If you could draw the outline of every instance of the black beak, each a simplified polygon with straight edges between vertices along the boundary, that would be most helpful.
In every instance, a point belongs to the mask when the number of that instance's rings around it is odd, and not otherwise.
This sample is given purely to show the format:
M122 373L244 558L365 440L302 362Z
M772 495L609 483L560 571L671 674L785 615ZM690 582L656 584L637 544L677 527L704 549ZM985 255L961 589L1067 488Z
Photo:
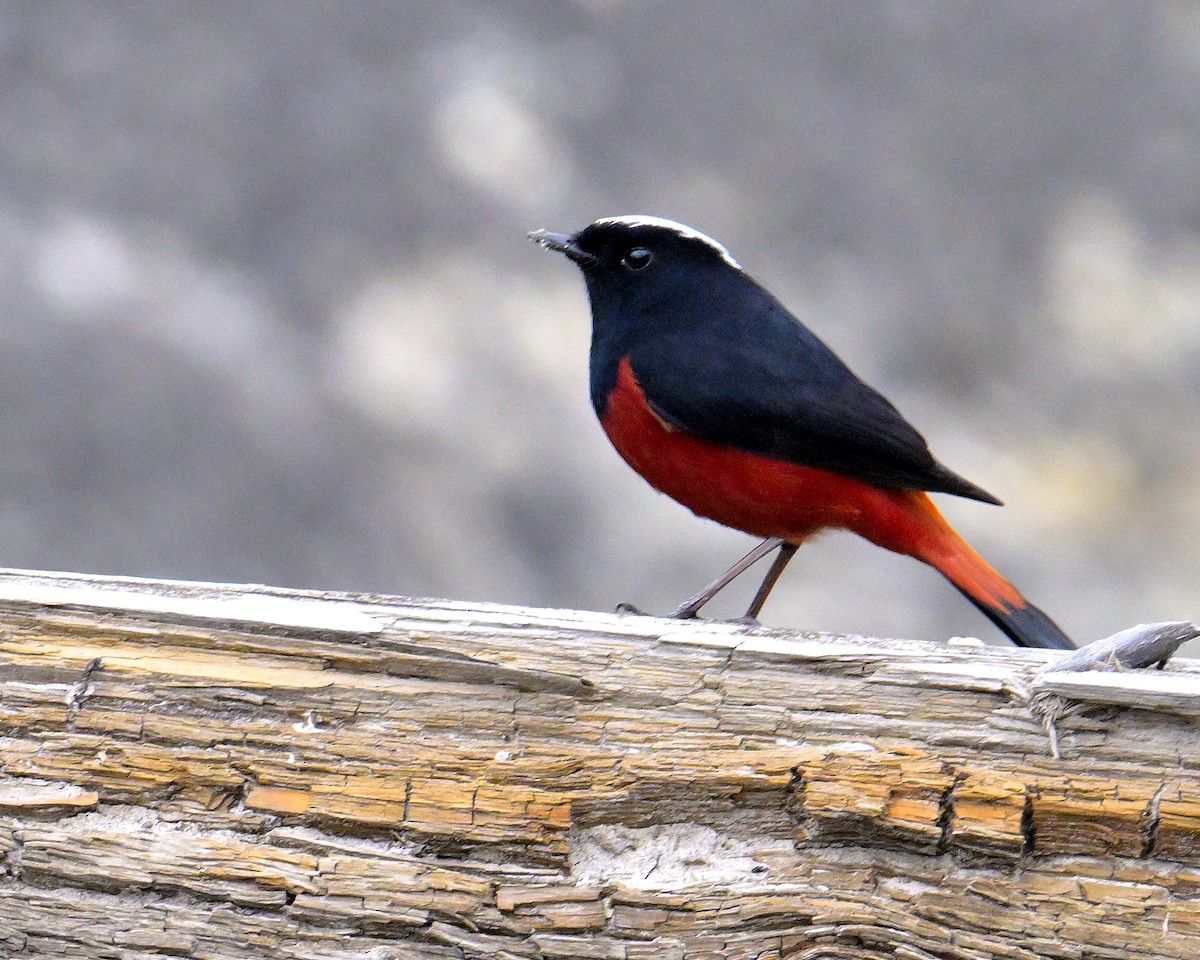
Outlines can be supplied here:
M573 237L565 234L551 232L540 228L527 234L527 238L546 249L562 253L570 259L581 266L589 266L598 262L598 258L586 252L576 245Z

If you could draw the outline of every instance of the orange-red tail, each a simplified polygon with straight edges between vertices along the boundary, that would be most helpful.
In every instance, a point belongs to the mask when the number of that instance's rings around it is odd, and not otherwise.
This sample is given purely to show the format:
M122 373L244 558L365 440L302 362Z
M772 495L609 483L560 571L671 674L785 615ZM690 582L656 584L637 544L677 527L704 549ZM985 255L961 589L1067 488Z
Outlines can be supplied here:
M917 493L915 500L922 517L924 530L912 555L936 568L974 605L1018 646L1055 649L1075 649L1075 644L1047 615L1029 602L950 527L926 495Z

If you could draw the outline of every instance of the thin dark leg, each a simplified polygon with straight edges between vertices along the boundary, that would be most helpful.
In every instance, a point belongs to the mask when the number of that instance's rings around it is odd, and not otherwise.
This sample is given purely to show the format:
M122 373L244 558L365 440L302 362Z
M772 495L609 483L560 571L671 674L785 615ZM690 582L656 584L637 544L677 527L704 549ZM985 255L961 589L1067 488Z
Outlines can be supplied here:
M675 618L684 619L694 618L702 607L733 580L759 560L784 543L781 538L768 538L761 543L709 585L697 594L687 600L668 616Z
M746 612L745 617L746 621L757 621L758 614L776 583L798 548L798 544L785 542L780 545L779 551Z

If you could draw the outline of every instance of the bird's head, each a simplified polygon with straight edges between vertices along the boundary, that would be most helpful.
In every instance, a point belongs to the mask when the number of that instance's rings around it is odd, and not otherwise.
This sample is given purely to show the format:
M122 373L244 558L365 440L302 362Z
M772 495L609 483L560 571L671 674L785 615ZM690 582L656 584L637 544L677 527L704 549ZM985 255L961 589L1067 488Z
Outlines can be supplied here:
M670 304L672 316L686 316L692 298L711 296L727 283L736 284L743 274L740 266L721 244L697 230L667 219L642 215L628 215L601 219L571 235L538 230L528 234L529 239L550 250L561 252L578 265L583 273L591 301L594 324L633 323Z

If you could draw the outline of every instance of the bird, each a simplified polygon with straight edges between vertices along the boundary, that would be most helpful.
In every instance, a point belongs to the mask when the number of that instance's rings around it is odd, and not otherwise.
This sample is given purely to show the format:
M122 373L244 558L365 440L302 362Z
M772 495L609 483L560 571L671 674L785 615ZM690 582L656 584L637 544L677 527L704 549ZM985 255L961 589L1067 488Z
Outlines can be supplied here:
M1071 638L983 559L947 522L928 494L948 494L998 506L1002 501L936 460L925 439L884 396L861 380L836 354L735 260L726 247L702 232L672 220L647 214L600 218L572 235L536 229L527 237L544 248L566 255L581 271L590 303L592 322L589 365L590 400L604 432L621 457L652 486L700 516L764 539L758 546L670 615L695 618L704 604L754 563L778 551L744 618L753 623L780 575L803 542L824 529L846 529L885 549L915 558L934 568L1018 646L1074 650Z

